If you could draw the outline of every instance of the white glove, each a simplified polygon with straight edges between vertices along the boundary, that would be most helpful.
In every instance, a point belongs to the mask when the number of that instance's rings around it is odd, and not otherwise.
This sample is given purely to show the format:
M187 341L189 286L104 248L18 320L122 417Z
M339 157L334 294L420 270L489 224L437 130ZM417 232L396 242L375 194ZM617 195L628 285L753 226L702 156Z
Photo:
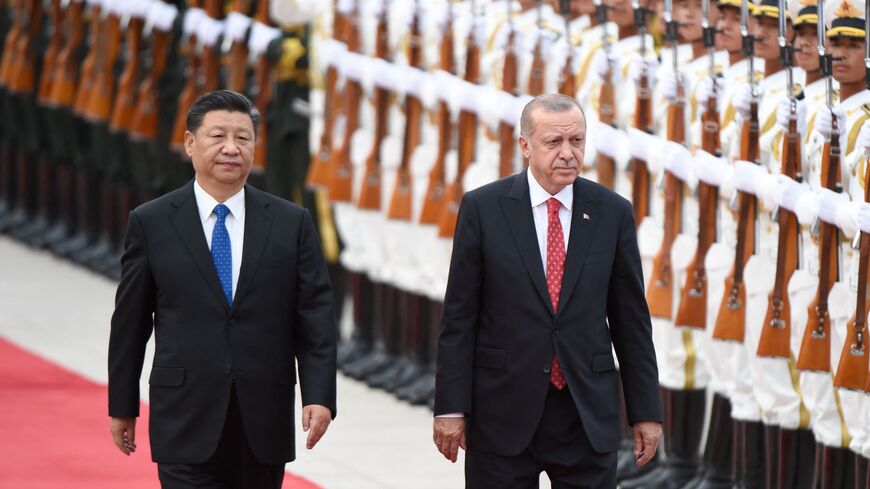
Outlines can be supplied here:
M858 227L862 232L866 233L870 233L870 204L866 203L861 203L858 212L858 217L857 221Z
M833 107L833 114L831 112L825 105L817 112L814 128L824 137L825 141L829 141L831 136L833 115L836 115L838 119L838 127L841 133L843 132L843 122L845 119L845 112L838 106Z
M710 76L706 76L701 79L696 92L696 98L700 112L702 113L706 112L710 97L715 95L717 98L716 103L717 111L721 111L721 94L724 89L723 82L723 78L719 77L711 78ZM714 82L715 84L715 93L714 90Z
M649 56L645 57L635 57L631 64L630 64L628 73L630 80L634 82L635 86L639 84L642 74L646 73L649 80L649 86L651 87L655 86L656 80L656 75L659 65L658 59L653 56Z
M659 77L659 88L664 99L671 104L676 103L678 95L678 88L677 77L673 70L665 70L663 74ZM689 92L689 85L688 78L683 73L681 77L684 85L684 94Z
M744 120L749 118L751 103L753 99L752 94L752 86L748 83L744 83L735 92L732 99L732 104L736 111ZM760 86L756 86L756 93L760 99L762 95L762 90Z
M665 169L687 185L689 189L693 190L697 185L698 177L693 168L694 159L690 151L684 145L671 141L667 141L664 145L663 165Z
M863 124L860 130L857 141L859 146L864 148L865 152L870 151L870 120L866 120Z
M819 218L823 221L830 224L837 225L837 211L840 206L849 202L848 194L840 192L835 192L825 188L821 188L821 197L819 203Z
M619 67L619 59L612 51L608 57L602 48L595 54L595 64L596 72L601 80L605 79L609 73L611 78L611 82L615 84L621 81L621 75Z
M781 99L778 105L776 119L777 117L777 123L783 130L787 130L789 122L791 118L791 102L788 97L786 97ZM801 100L795 100L796 104L797 132L800 134L805 134L807 122L806 114L807 110L805 101Z

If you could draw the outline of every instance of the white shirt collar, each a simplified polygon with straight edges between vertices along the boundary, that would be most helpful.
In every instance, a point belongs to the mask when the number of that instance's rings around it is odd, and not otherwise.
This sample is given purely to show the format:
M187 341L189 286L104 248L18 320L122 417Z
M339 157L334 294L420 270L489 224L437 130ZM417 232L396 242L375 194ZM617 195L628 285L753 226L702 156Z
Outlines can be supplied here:
M567 185L555 195L549 194L539 183L532 174L530 168L526 171L529 184L531 204L533 208L544 203L549 199L553 197L560 201L563 207L570 212L572 210L573 198L573 185Z
M200 217L203 223L211 216L215 208L219 203L216 199L206 192L196 180L194 182L194 193ZM226 200L224 203L229 209L232 216L238 221L241 219L245 211L245 192L243 186L241 190Z

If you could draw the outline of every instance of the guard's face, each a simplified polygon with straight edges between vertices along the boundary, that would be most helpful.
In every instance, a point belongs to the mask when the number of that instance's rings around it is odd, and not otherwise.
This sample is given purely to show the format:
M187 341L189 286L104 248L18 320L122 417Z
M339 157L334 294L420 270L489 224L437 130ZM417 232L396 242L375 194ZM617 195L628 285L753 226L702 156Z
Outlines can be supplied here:
M562 112L550 112L540 109L534 110L531 115L532 131L528 138L520 135L519 142L522 153L528 159L531 172L544 189L553 195L566 186L573 184L582 167L585 145L586 124L582 112L577 108Z
M723 7L719 9L721 15L716 25L717 30L716 39L716 48L727 51L730 53L735 53L741 51L742 47L742 40L740 32L741 21L739 10L731 7Z
M794 42L795 52L795 61L798 66L808 72L818 71L819 67L817 29L816 25L810 24L799 25L795 30L795 38Z
M700 0L675 0L673 3L673 18L679 23L678 34L680 41L684 43L697 41L701 39L703 35L701 24L702 13Z
M753 31L756 37L755 48L755 53L757 57L765 60L770 60L779 59L780 54L779 50L778 37L779 30L778 23L778 19L764 16L758 16ZM788 27L787 38L791 35L791 28Z
M219 110L206 113L201 126L193 133L185 132L185 146L187 154L191 158L197 177L201 184L206 183L215 185L240 186L245 183L252 167L255 143L255 134L251 118L247 113Z
M833 57L833 77L840 83L854 83L863 82L865 75L864 53L865 47L864 39L841 36L829 40L830 51Z
M607 15L608 19L620 27L627 27L634 24L634 12L630 0L604 0L603 2L606 7L607 5ZM645 2L641 2L642 6Z

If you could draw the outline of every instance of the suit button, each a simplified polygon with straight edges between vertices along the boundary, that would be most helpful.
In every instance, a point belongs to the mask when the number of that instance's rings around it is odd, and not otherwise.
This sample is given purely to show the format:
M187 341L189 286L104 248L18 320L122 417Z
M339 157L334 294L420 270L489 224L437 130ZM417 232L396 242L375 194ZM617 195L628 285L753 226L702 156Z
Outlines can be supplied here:
M230 327L236 327L237 325L236 320L234 319L230 319L228 323Z
M560 330L557 328L553 330L553 334L556 335L558 335Z
M543 372L547 374L549 374L551 371L551 366L547 365L549 366L544 367Z

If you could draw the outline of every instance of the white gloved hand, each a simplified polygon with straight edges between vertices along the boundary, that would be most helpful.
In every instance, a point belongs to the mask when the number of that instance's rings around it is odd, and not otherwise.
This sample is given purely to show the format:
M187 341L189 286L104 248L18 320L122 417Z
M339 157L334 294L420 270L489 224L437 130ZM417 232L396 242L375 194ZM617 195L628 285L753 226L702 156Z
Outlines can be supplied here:
M634 58L629 67L628 75L630 80L636 85L639 84L642 74L646 74L649 81L649 87L655 86L656 80L656 75L659 65L658 59L652 56L642 57L639 56Z
M723 78L719 77L711 78L710 76L706 76L701 79L695 95L700 112L702 113L706 112L710 97L716 96L716 103L717 111L721 111L721 94L724 89L723 84ZM715 84L715 92L714 89L714 82Z
M734 93L732 100L732 105L734 106L735 110L744 120L749 118L751 105L753 99L752 94L752 86L748 83L744 83ZM756 94L760 99L762 95L762 91L760 86L756 86Z
M673 104L677 102L678 94L678 88L677 77L673 70L665 70L663 74L659 78L659 90L665 100L669 103ZM690 91L688 77L681 73L681 77L683 82L683 93L684 95Z
M791 116L791 102L788 97L780 99L777 109L776 117L777 123L783 130L787 131ZM797 133L804 134L806 130L807 121L806 114L807 110L805 101L801 100L796 100Z
M870 151L870 120L866 120L863 124L860 130L857 141L859 146L864 148L865 152Z
M824 105L817 113L815 120L815 130L824 137L825 141L829 141L831 136L833 115L837 115L838 127L842 135L843 130L843 126L842 124L845 119L845 112L838 106L834 106L833 113Z
M610 73L611 82L615 84L621 81L621 75L619 67L619 59L615 54L611 52L608 58L603 49L597 52L595 56L595 68L600 80L604 80Z

